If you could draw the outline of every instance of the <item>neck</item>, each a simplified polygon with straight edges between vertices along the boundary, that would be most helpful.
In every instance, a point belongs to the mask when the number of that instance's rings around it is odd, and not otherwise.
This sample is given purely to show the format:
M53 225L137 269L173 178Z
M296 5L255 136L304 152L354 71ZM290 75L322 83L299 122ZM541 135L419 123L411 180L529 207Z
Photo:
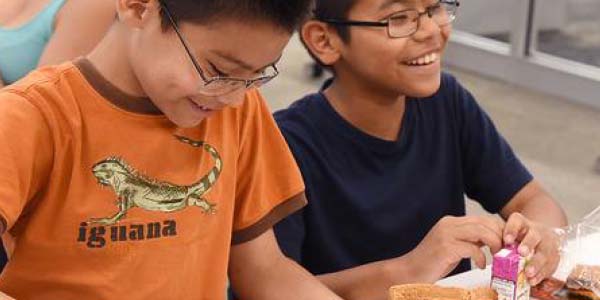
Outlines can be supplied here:
M125 37L123 33L123 29L118 24L114 24L107 34L87 57L88 59L103 77L122 92L129 95L137 97L145 97L146 95L134 72L129 59L129 52L125 42Z
M396 141L400 132L405 110L405 96L401 95L387 94L382 93L381 90L375 87L369 87L350 76L345 76L338 74L332 85L324 92L328 100L336 111L345 119L353 125L368 134L381 139L391 141Z

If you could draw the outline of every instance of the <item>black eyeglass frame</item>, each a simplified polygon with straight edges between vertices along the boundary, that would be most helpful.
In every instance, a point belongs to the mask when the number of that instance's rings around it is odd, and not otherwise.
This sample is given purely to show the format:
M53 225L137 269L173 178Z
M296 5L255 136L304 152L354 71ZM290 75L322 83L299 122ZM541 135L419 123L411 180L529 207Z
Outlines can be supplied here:
M247 79L231 77L222 77L220 76L209 78L205 76L204 72L195 58L191 50L181 32L172 14L167 6L164 2L159 0L161 7L164 11L171 26L174 30L185 50L199 76L200 76L204 83L204 87L208 86L217 82L228 84L233 87L231 90L225 90L220 93L211 93L200 90L200 93L210 96L220 96L235 92L241 88L249 89L255 87L257 88L267 83L279 75L279 71L275 63L267 67L273 67L274 74L269 76L263 76L252 79ZM240 83L240 86L235 86L230 83Z
M433 16L432 10L435 5L444 4L453 5L455 8L454 13L451 17L449 22L444 24L437 24L440 26L444 26L453 22L456 18L456 11L460 5L459 0L440 0L434 5L427 7L422 13L415 9L408 9L397 12L391 15L384 21L371 21L351 20L343 19L317 18L316 19L322 22L334 25L345 26L374 27L388 27L388 36L391 38L403 38L411 36L419 30L421 24L420 20L423 15L428 15L431 19ZM413 32L399 36L395 36L391 34L391 19L399 14L408 12L416 12L417 16L416 20L417 24Z

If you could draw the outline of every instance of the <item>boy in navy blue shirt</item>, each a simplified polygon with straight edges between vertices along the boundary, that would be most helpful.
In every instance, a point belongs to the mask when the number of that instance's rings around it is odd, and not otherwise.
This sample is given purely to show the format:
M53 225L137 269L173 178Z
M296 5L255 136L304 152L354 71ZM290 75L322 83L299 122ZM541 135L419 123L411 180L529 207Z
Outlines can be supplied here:
M469 257L481 268L486 262L481 246L489 246L494 253L505 244L519 242L521 255L534 254L526 273L530 283L536 284L553 273L558 263L558 236L552 228L566 225L566 218L561 208L540 186L516 156L471 94L450 75L441 72L441 60L459 4L456 0L317 0L314 19L303 25L301 36L311 55L336 74L319 93L309 95L276 114L276 119L303 173L309 205L301 211L279 223L275 228L279 243L286 254L297 261L345 299L385 299L389 285L410 282L434 282L449 274L469 270ZM465 195L479 202L489 213L498 213L504 218L465 216Z

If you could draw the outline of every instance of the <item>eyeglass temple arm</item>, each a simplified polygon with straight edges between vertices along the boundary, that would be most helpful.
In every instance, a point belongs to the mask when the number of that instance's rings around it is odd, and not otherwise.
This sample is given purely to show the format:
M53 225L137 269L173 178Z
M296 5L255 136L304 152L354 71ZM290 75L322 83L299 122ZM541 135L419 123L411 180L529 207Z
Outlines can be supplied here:
M369 21L358 21L346 20L328 19L324 19L320 21L327 23L337 25L358 26L365 26L374 27L372 26L381 27L387 27L388 25L388 21L375 22Z
M185 41L176 22L173 17L167 5L163 1L159 0L159 3L164 10L169 22L174 30L177 36L184 48L191 60L194 67L199 74L205 82L207 81L202 70L194 58L191 50Z

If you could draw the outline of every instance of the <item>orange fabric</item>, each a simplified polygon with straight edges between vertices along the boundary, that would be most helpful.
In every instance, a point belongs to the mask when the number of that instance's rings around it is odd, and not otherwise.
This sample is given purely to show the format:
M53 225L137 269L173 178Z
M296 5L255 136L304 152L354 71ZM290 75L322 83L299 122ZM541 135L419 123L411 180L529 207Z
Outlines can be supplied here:
M275 208L304 189L298 169L263 100L258 91L249 91L245 103L240 108L228 108L206 120L198 128L182 130L177 128L164 117L136 114L119 109L98 94L72 63L42 69L0 92L0 214L15 239L15 247L10 261L0 278L0 290L18 299L224 299L226 273L232 236L237 231L248 229L267 216ZM183 208L167 212L165 207L173 207L192 186L216 168L217 162L207 149L190 145L175 138L175 134L210 144L222 158L222 172L206 193L202 190L210 186L195 185L194 197L187 197ZM126 198L142 201L126 210L126 215L113 224L85 223L115 215ZM202 203L215 204L215 214L206 213ZM128 168L116 168L126 164Z

